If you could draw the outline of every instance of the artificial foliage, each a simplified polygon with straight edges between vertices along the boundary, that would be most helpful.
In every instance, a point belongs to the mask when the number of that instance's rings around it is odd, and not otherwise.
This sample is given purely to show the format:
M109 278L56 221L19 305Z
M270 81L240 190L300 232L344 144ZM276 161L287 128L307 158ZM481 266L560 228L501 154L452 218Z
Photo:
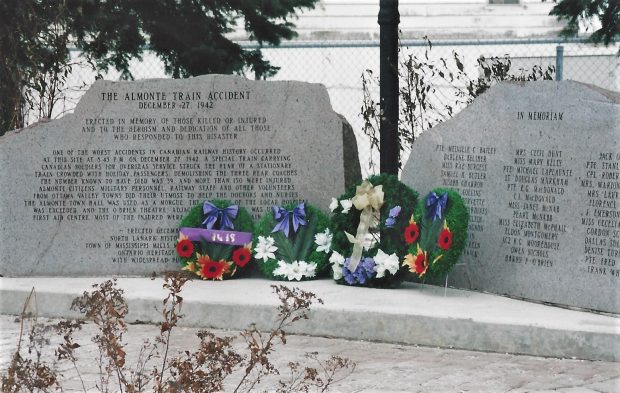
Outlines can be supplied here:
M263 276L273 280L298 281L311 279L325 275L329 268L329 252L331 248L331 234L329 230L329 218L321 211L308 203L304 203L305 219L306 224L300 226L295 230L291 221L287 235L284 230L275 230L278 225L276 211L279 207L265 213L257 223L253 238L255 263ZM292 213L300 204L293 203L286 205L282 208Z
M364 248L362 258L357 268L353 273L347 269L348 263L353 250L353 245L345 232L355 236L360 220L361 212L354 206L350 206L350 202L356 194L358 185L351 187L337 199L332 200L332 211L331 228L333 233L332 248L334 252L331 259L334 277L339 284L389 288L395 287L408 276L408 268L402 265L402 261L408 250L408 246L402 235L418 201L418 193L399 181L396 176L388 174L379 174L366 179L374 186L382 186L383 194L383 203L379 210L380 214L375 226L370 229L370 233L376 240L369 249ZM392 260L391 265L394 269L393 261L397 262L397 269L393 274L389 271L378 272L373 270L379 257L383 260Z
M460 194L456 190L445 188L436 188L420 200L408 225L403 233L403 237L408 245L408 253L405 257L405 263L416 278L423 281L433 281L445 277L456 263L465 248L468 239L467 230L469 219L469 212ZM433 193L431 198L445 198L445 208L440 208L438 203L433 204L429 202L429 196Z
M182 269L193 273L206 280L212 279L217 280L248 275L251 270L251 243L244 245L231 245L202 241L191 241L180 235L176 248L177 254L181 261ZM203 202L190 209L180 222L180 228L204 228L205 215L203 209ZM239 207L236 217L231 220L234 227L233 231L252 233L254 228L251 216L245 208ZM215 199L208 201L218 208L226 208L232 205L231 201ZM223 226L219 218L214 224L212 229L218 230Z

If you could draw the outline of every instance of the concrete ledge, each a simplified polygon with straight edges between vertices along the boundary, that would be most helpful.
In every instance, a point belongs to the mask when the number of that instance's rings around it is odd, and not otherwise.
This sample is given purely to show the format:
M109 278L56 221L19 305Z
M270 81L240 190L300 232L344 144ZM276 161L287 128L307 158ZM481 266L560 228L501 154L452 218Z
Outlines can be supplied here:
M395 290L358 288L336 285L331 279L296 283L285 283L290 287L298 287L314 293L325 301L324 305L314 305L311 320L298 322L286 331L291 333L397 343L554 357L612 361L620 361L620 317L565 309L506 298L488 294L407 283ZM218 282L192 281L187 283L182 292L184 299L182 325L194 327L208 327L240 330L254 322L259 329L269 329L275 320L278 302L270 287L278 282L256 279L243 279ZM108 278L70 278L31 277L27 278L0 278L0 314L19 314L32 288L36 289L36 303L30 304L30 309L45 317L80 317L78 313L69 310L73 298ZM118 283L129 305L128 321L161 322L162 301L165 295L161 279L135 278L119 278Z

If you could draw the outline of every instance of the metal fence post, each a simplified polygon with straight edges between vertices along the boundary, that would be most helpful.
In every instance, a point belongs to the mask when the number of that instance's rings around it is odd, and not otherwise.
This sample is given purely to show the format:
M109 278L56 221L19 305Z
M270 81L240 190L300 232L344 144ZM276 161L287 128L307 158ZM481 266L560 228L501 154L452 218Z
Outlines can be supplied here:
M398 175L398 163L400 150L398 132L398 92L399 88L398 73L398 27L399 21L398 0L380 0L380 7L378 17L378 22L380 26L380 106L381 110L380 127L380 172Z
M563 68L564 48L562 45L558 45L557 47L556 45L556 81L560 81L563 80Z

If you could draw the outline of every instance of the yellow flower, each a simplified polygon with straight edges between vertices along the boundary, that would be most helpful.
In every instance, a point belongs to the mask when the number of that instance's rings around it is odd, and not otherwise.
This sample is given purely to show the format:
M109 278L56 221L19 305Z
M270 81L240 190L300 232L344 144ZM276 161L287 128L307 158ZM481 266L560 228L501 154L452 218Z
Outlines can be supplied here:
M410 271L413 272L414 270L415 257L411 254L408 254L404 257L403 266L408 266Z
M194 262L189 262L181 269L187 271L194 273L196 272L196 266Z
M411 254L407 254L404 261L403 265L408 266L410 271L414 273L417 273L420 278L426 273L428 266L428 258L427 253L422 250L418 244L417 246L417 253L415 256Z

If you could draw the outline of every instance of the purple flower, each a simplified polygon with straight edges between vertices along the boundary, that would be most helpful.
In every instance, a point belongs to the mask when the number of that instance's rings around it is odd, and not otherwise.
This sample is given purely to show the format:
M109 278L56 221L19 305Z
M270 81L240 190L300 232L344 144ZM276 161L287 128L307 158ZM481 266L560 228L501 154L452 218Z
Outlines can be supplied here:
M349 285L360 284L365 284L369 279L373 278L376 273L374 270L375 264L374 260L370 257L366 257L361 259L359 263L354 272L351 272L348 267L350 262L350 258L346 258L343 267L343 275L344 279Z
M400 206L395 206L394 208L390 209L389 214L389 216L395 218L400 214L401 208Z
M400 214L401 210L401 206L396 206L389 210L389 216L385 221L385 226L388 228L392 228L395 224L396 220L395 222L396 217Z

